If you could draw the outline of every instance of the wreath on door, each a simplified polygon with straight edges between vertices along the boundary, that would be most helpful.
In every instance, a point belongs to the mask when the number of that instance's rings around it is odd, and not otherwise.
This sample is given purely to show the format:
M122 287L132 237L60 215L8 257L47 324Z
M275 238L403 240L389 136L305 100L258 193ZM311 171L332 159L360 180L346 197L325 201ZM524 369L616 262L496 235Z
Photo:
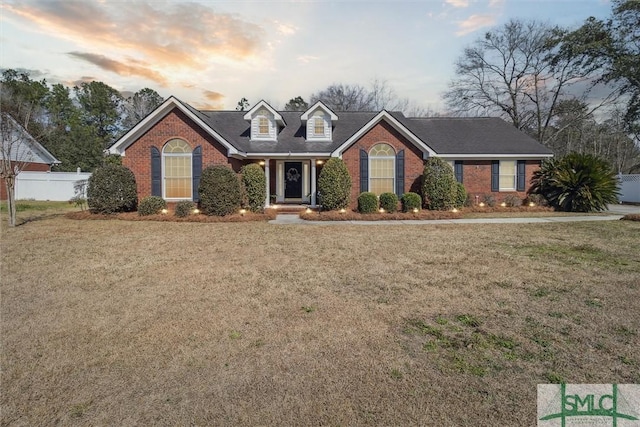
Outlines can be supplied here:
M290 168L287 173L287 180L296 182L300 179L301 175L297 169L295 168Z

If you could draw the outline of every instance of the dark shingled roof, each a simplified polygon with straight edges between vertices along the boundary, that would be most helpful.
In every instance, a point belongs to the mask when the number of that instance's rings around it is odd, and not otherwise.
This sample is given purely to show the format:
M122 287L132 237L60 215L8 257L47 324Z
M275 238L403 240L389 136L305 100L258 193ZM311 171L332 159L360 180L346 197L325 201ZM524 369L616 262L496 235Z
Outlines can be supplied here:
M530 137L499 118L408 118L399 112L388 113L439 155L454 154L477 155L550 155L551 151ZM250 123L242 117L247 113L240 111L199 111L185 104L189 109L240 151L247 153L324 153L328 155L339 147L376 116L378 112L338 112L339 120L333 123L333 142L321 142L305 141L305 125L300 118L303 112L279 112L287 125L279 130L277 142L259 141L250 141Z

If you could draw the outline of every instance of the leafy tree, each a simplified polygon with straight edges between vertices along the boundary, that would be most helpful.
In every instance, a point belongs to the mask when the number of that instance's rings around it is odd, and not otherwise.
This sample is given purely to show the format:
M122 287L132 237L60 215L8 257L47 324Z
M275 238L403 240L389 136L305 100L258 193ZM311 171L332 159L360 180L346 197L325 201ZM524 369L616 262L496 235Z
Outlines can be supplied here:
M117 90L101 82L94 81L89 83L84 82L79 86L74 87L76 97L82 109L82 115L84 122L94 128L98 137L102 143L102 148L105 149L110 145L121 132L121 123L123 107L123 97Z
M309 108L309 104L300 96L297 96L297 97L290 99L283 109L286 111L305 111Z
M30 75L26 72L22 72L12 69L8 69L3 71L0 83L2 90L2 102L0 102L0 110L9 114L23 127L32 135L41 135L43 132L44 123L43 125L44 102L48 94L49 90L45 80L37 81L31 79Z
M242 97L240 101L238 103L236 107L236 110L239 111L244 111L248 110L250 105L248 100L244 97Z
M552 207L563 211L576 212L586 212L606 210L609 203L616 203L618 196L618 180L613 170L606 161L595 156L587 154L572 153L560 158L554 158L544 162L539 170L534 173L528 193L543 195Z
M451 209L456 206L456 202L458 191L453 169L447 162L437 157L430 157L425 164L423 175L422 190L422 197L425 208L432 210L444 210Z
M345 163L342 159L332 157L326 162L319 175L318 180L318 190L320 193L321 203L324 210L333 210L345 208L349 205L349 201L351 188L351 178Z

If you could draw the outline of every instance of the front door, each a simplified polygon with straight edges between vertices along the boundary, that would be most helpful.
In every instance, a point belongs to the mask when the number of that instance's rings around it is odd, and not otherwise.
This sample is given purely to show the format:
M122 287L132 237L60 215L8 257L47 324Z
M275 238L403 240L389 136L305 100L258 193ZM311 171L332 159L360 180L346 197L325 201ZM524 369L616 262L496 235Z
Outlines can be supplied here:
M284 162L284 170L285 174L284 178L285 184L285 199L298 199L302 198L302 162Z

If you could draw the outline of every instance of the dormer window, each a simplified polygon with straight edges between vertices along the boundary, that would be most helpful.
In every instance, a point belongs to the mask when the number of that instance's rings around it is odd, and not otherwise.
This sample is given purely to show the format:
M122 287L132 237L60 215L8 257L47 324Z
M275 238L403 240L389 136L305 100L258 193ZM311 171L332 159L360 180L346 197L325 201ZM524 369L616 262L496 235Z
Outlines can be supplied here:
M332 132L333 122L338 121L338 116L327 107L320 101L315 104L301 116L301 120L305 123L306 129L306 137L307 141L317 141L328 142L332 140Z
M261 101L245 114L244 119L250 122L251 141L277 141L279 126L285 126L284 121L279 113L272 108L269 104L264 101Z

